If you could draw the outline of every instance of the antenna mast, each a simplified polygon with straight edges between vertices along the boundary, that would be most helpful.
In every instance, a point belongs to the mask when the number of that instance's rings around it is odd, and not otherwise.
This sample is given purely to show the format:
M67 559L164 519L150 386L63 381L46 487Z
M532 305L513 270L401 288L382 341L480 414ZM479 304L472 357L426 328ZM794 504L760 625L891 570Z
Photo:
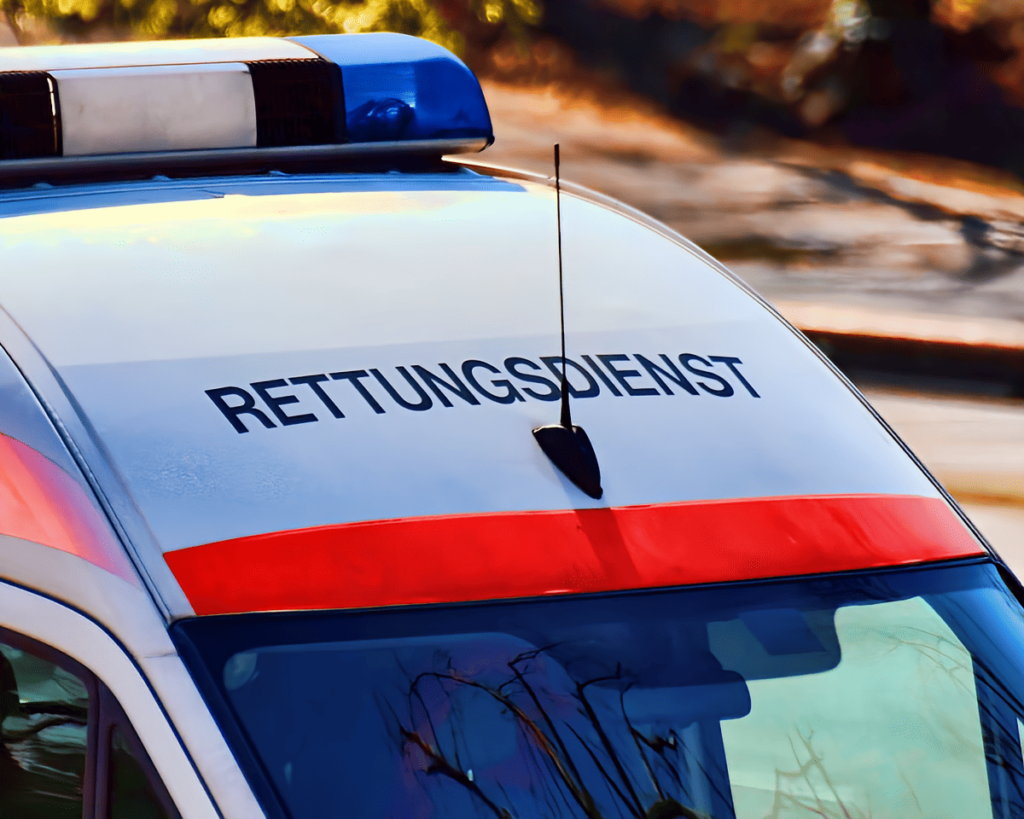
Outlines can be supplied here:
M562 240L560 202L560 147L557 142L554 146L554 159L556 202L557 245L558 255L561 352L562 365L560 424L564 427L571 429L572 425L570 411L568 382L567 377L566 344L564 297Z
M543 451L560 471L577 487L593 499L600 499L603 493L599 465L592 444L582 427L572 425L570 413L570 398L567 370L561 218L560 197L560 148L556 142L554 150L559 292L561 356L562 360L561 385L561 411L559 423L533 428L533 435Z

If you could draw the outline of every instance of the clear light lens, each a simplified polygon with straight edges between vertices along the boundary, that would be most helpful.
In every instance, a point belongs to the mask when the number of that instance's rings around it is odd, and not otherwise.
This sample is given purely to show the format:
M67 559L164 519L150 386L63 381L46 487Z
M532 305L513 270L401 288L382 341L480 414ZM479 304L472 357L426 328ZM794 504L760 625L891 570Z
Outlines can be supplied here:
M68 156L157 151L175 151L256 146L256 115L252 84L247 67L239 62L183 66L148 66L106 69L63 70L50 72L57 85L63 136L63 155Z

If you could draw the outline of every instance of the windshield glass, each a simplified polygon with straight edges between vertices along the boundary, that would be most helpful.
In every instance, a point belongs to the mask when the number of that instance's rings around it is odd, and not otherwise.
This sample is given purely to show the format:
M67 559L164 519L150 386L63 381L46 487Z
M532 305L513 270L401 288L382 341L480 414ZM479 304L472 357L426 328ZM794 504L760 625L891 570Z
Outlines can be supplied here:
M351 612L202 618L177 624L175 638L237 745L259 790L294 818L422 819L444 817L621 819L848 817L1004 817L1024 812L1021 726L1024 634L1020 609L991 565L977 563L776 582L468 605Z

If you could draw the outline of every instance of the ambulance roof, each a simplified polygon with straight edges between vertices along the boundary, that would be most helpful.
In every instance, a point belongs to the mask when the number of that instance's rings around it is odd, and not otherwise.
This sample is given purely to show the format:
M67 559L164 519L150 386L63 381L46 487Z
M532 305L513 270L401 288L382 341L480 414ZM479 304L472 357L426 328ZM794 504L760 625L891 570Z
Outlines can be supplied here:
M567 348L574 422L585 428L598 455L605 494L598 501L583 494L543 455L530 430L558 420L559 314L554 192L542 182L453 167L428 172L311 174L123 183L0 193L0 303L6 312L0 339L66 432L166 616L469 600L732 580L860 568L974 554L981 549L928 478L870 410L803 339L695 248L635 213L576 192L562 195Z

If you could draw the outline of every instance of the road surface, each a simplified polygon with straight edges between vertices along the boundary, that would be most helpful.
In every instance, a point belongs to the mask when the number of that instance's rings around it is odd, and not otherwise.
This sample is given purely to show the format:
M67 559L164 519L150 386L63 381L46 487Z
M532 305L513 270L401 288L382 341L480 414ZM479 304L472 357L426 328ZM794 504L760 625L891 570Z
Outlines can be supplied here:
M1024 579L1024 400L985 400L866 387L862 390L871 403L958 501L989 541L1020 577Z

